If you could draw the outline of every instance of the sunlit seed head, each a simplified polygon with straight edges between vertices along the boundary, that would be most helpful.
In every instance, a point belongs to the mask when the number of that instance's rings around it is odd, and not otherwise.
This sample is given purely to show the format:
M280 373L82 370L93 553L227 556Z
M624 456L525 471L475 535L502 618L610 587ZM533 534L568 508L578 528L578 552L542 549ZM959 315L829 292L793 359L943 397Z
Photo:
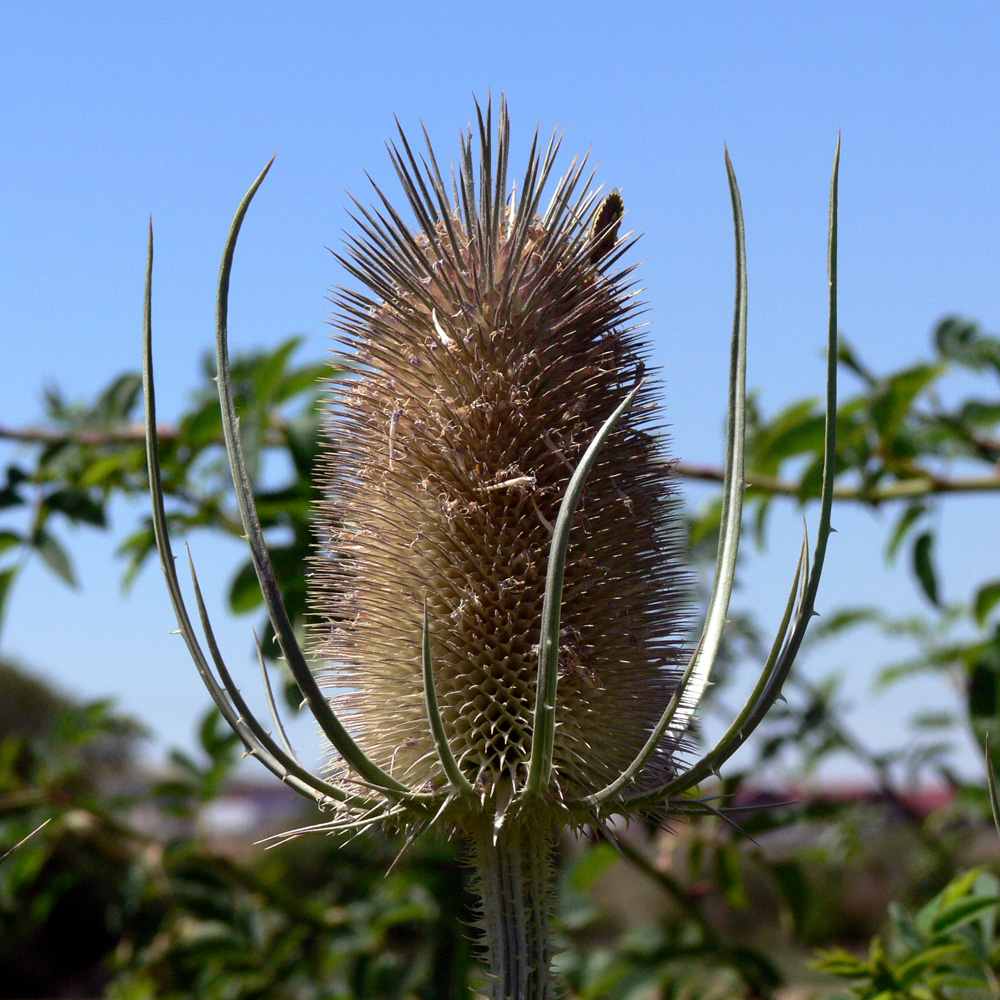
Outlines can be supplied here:
M315 559L313 648L326 665L330 694L369 757L410 787L440 787L445 781L429 730L421 686L420 641L424 602L429 609L435 683L447 736L462 771L486 799L523 785L531 743L541 611L552 526L572 470L599 427L631 389L649 351L639 328L630 268L619 267L622 202L616 191L601 204L588 190L583 163L574 162L543 212L539 199L559 143L543 156L533 151L515 203L507 177L508 120L501 106L498 135L480 118L480 166L473 167L470 136L463 136L461 167L446 186L431 152L421 168L405 140L391 152L417 222L414 229L389 205L362 214L340 260L369 292L338 291L335 324L349 374L332 379L318 516L323 541ZM690 614L682 524L652 384L645 384L592 471L571 535L562 608L554 779L567 795L591 792L616 777L640 749L676 686ZM650 765L653 780L670 770L670 741Z

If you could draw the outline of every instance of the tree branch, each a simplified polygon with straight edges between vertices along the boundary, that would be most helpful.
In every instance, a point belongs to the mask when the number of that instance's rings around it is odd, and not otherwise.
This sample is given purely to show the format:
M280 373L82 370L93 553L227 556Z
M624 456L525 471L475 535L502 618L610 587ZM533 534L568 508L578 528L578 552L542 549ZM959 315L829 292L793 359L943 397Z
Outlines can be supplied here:
M947 477L925 471L921 475L873 487L834 486L834 499L872 504L943 494L989 492L1000 492L1000 470L992 475ZM97 447L115 444L140 443L146 438L142 424L130 424L99 431L37 427L14 428L0 425L0 439L30 444L73 444ZM798 497L802 486L799 482L748 469L745 476L750 494ZM677 461L672 467L675 474L689 480L723 483L724 468L683 461ZM279 420L268 428L265 434L265 444L279 447L286 442L284 428ZM175 425L157 425L160 441L176 441L181 432Z
M925 472L921 475L875 487L835 486L833 492L834 499L874 504L887 501L906 499L937 494L1000 491L1000 472L992 475L960 477L946 477ZM745 477L750 493L798 497L801 489L800 483L747 469ZM723 483L724 471L721 467L678 461L673 466L675 473L687 479Z
M145 426L137 423L101 430L37 427L13 428L0 424L0 441L8 440L31 444L72 444L96 447L118 444L145 443ZM284 422L273 419L265 434L265 444L279 446L286 443ZM157 435L161 442L178 440L181 435L179 428L168 424L157 424ZM217 440L220 446L224 443L221 434Z
M0 425L0 440L8 440L31 444L74 444L98 447L117 443L137 443L145 441L145 430L142 424L130 424L115 428L93 431L80 429L35 427L15 428ZM158 427L158 433L161 440L175 440L179 435L178 428L171 426L163 425Z

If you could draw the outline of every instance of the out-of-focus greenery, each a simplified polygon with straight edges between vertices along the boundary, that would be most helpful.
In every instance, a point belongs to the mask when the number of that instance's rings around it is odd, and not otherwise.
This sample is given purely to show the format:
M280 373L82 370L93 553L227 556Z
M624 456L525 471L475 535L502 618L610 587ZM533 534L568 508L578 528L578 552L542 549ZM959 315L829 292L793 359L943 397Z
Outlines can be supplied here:
M885 933L873 939L867 955L862 958L840 947L823 953L816 967L851 982L856 995L863 1000L904 997L920 1000L955 996L970 1000L996 998L1000 982L1000 946L997 939L997 915L1000 908L1000 883L995 876L974 868L959 875L914 915L895 904L889 908L890 920Z
M947 770L940 736L949 728L1000 742L1000 576L977 582L965 599L951 604L935 555L950 496L977 491L1000 497L1000 340L959 319L946 319L934 331L932 357L887 374L874 373L846 342L839 353L849 389L838 410L838 503L879 507L892 515L884 550L889 561L902 555L926 600L925 614L901 620L892 607L842 608L826 614L811 635L819 642L876 628L915 640L919 655L881 671L882 686L920 671L945 671L966 693L962 718L926 711L906 746L875 753L849 725L837 679L809 685L796 674L758 742L688 815L665 818L666 834L637 828L621 833L627 864L607 842L567 844L563 858L562 969L580 1000L770 996L790 981L827 996L840 975L863 997L979 996L953 978L962 974L997 997L995 885L985 869L996 857L985 789L964 786ZM50 816L49 826L0 864L0 997L237 998L462 997L482 980L458 922L471 918L459 857L434 842L416 842L384 878L401 844L373 836L348 843L307 836L267 852L222 850L200 834L198 817L229 782L237 747L212 714L201 723L201 758L172 754L167 775L142 775L132 750L141 730L102 705L77 706L7 664L0 673L0 854ZM0 481L0 610L26 558L37 556L68 584L76 580L64 528L73 523L105 528L111 498L145 494L144 449L137 424L138 377L118 377L94 404L70 404L50 391L44 425L0 432L25 444ZM232 365L250 469L282 470L285 481L258 494L263 525L280 533L271 553L295 623L306 614L302 566L310 548L309 505L319 429L320 365L295 365L295 340ZM160 434L172 532L204 527L241 534L230 497L210 365L190 410ZM823 423L818 401L805 399L766 419L756 402L750 412L748 521L766 544L768 513L782 496L804 504L817 494ZM850 754L872 779L870 800L841 801L817 795L779 804L755 778L790 747L806 770L837 752ZM153 552L151 526L142 522L120 547L127 580ZM232 611L256 611L261 599L248 560L231 581ZM759 657L753 620L736 616L728 650L732 663ZM718 510L713 504L689 515L695 556L711 551ZM928 812L912 794L909 778L935 782L952 795L947 806ZM722 470L681 464L681 474L714 480ZM304 805L301 823L316 822Z
M70 587L78 585L70 552L60 536L67 524L106 528L108 507L115 496L148 497L144 433L138 418L141 407L141 375L129 372L114 379L93 404L69 403L53 388L45 391L46 415L44 426L18 430L0 429L0 439L22 440L29 446L24 456L6 466L0 493L0 614L0 623L8 594L27 558L37 556ZM293 365L290 360L300 341L291 337L274 350L236 358L232 366L232 381L248 469L256 479L267 456L278 457L273 466L285 470L285 483L256 494L263 528L283 530L281 543L271 545L272 560L293 623L301 624L305 610L305 579L301 569L310 550L309 506L313 498L312 473L319 437L321 377L332 373L326 364ZM214 356L204 360L205 384L195 392L191 408L172 426L160 430L160 455L164 493L173 503L167 522L174 537L198 528L212 528L241 538L243 533L232 495L214 376ZM119 545L126 585L156 549L149 517ZM260 605L262 600L249 557L232 581L229 599L233 612L244 612ZM259 633L264 650L274 649L266 618Z
M51 702L58 719L32 732L0 731L0 844L14 843L48 817L52 822L0 864L0 997L106 996L118 1000L245 998L301 999L420 996L442 1000L461 994L476 973L459 922L471 918L457 859L449 848L429 841L414 847L386 878L399 844L371 837L346 844L315 836L241 859L205 840L196 821L201 808L216 800L237 759L236 740L212 710L200 725L201 760L174 753L167 778L144 775L126 753L107 756L109 744L123 752L137 729L101 704L78 706L56 696ZM40 704L46 693L38 683L33 685ZM5 677L24 676L9 665Z

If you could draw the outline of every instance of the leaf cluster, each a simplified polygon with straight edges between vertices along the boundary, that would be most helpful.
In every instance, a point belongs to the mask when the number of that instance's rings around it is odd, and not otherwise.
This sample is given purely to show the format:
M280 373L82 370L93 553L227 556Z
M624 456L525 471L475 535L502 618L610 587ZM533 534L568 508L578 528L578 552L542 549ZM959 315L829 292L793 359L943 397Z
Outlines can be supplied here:
M862 1000L935 1000L958 997L968 1000L996 997L1000 979L1000 943L997 936L997 916L1000 909L1000 883L995 876L978 868L960 874L913 915L894 903L890 908L890 923L885 932L874 939L865 958L839 948L822 953L816 964L819 969L850 982L854 994Z
M137 728L101 703L80 706L49 691L53 719L31 730L0 732L0 845L14 844L46 817L50 824L0 863L0 997L106 996L110 998L188 1000L211 998L321 1000L369 997L447 999L462 993L478 974L459 927L472 914L455 855L434 843L410 852L389 878L382 877L399 846L375 836L344 844L339 839L307 838L268 852L237 853L202 833L203 812L232 780L236 756L231 735L213 711L200 724L198 754L171 753L166 773L150 775L139 767L128 746L109 762L106 744L137 736Z
M0 428L0 437L22 442L24 452L8 463L0 496L0 619L17 575L30 557L37 556L67 585L78 586L78 576L65 539L66 529L82 525L108 529L111 506L116 498L147 500L148 488L143 428L137 419L141 404L141 376L131 372L113 380L92 404L67 402L55 388L45 392L46 414L42 427L13 430ZM297 364L292 360L301 338L289 338L273 349L238 357L232 363L233 387L249 469L259 489L257 496L263 527L277 533L270 550L293 622L301 623L305 612L305 581L301 569L313 545L308 512L312 498L312 474L318 448L320 379L331 372L326 364ZM204 382L175 426L160 429L163 487L170 506L168 521L176 537L201 528L240 537L243 533L231 494L214 379L214 358L205 357ZM125 560L124 585L130 584L155 549L151 519L145 518L119 545L118 554ZM229 597L231 610L240 613L256 609L263 600L249 559L232 580ZM272 649L267 625L262 642L265 651Z
M987 731L1000 734L1000 577L976 582L966 600L948 602L936 552L950 496L977 492L990 494L1000 490L1000 339L968 321L949 316L933 328L931 357L887 374L876 373L841 335L839 357L841 367L860 388L838 405L836 500L884 512L891 520L886 534L885 557L890 564L908 549L907 567L918 592L927 600L928 613L903 618L889 603L879 607L842 607L826 613L813 629L807 646L855 634L854 646L863 646L867 629L916 646L916 654L880 669L876 690L923 671L944 674L964 690L966 709L962 720L940 711L923 712L913 721L929 739L882 754L872 754L844 722L845 705L833 702L834 682L810 686L793 676L791 705L772 712L760 762L774 761L783 750L794 747L810 768L835 753L848 753L870 768L881 785L889 771L904 765L914 775L928 766L947 782L954 780L942 762L948 745L940 739L947 729L970 728L978 743ZM822 452L822 415L817 400L798 400L766 420L755 402L748 413L747 510L755 522L758 544L765 544L768 516L778 498L791 497L804 505L817 495ZM714 502L693 516L691 532L698 552L717 530L718 504ZM754 655L752 622L745 632L743 656Z

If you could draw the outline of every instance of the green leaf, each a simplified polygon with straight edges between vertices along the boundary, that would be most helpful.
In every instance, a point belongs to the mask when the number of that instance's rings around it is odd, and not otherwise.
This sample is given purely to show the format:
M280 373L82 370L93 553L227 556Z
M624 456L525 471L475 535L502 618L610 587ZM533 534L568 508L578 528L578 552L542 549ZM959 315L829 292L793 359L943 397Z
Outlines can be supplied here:
M692 549L696 547L707 540L717 539L721 520L722 498L715 498L700 507L691 521L689 535L689 544Z
M587 892L604 873L620 862L621 858L612 844L605 841L586 851L570 870L566 880L573 890L582 893Z
M778 968L762 951L746 946L735 946L731 952L733 965L752 989L750 996L773 996L778 988L785 985L784 976Z
M927 995L936 997L944 995L958 997L968 1000L981 996L982 1000L991 1000L996 995L991 986L991 981L986 978L985 974L973 971L968 973L956 972L942 973L928 977L925 984L928 990L933 991Z
M1000 339L982 334L978 324L955 317L948 317L939 324L934 335L935 343L941 355L975 370L981 370L985 367L992 366L1000 373Z
M745 881L741 857L736 844L722 846L716 851L715 860L715 877L718 884L730 906L737 910L747 910L751 904Z
M973 868L961 873L952 880L935 898L940 903L945 903L949 904L964 897L969 893L974 891L978 880L985 874L981 868Z
M769 514L772 508L771 497L763 494L754 497L756 510L754 516L753 532L755 545L760 552L766 551L766 533Z
M926 505L921 502L915 502L907 505L895 526L886 547L886 560L891 563L894 559L898 551L900 545L908 531L913 525L927 510Z
M815 414L816 399L804 399L793 404L777 415L772 422L757 435L748 448L748 462L753 469L775 473L782 461L800 454L821 451L824 438L824 426L822 414Z
M89 461L79 480L79 485L85 489L97 486L113 486L117 484L123 474L133 470L137 463L130 461L129 454L122 452L100 456ZM141 455L138 444L132 454Z
M10 507L23 505L26 501L17 488L30 478L23 470L15 466L8 466L6 470L6 483L0 490L0 509Z
M843 335L838 336L838 348L837 355L839 363L851 371L870 386L877 384L878 379L859 359Z
M138 372L124 374L115 379L97 400L92 412L103 424L118 424L126 422L130 417L142 390L142 379Z
M254 609L262 603L263 599L256 573L252 561L248 561L239 569L230 586L229 601L231 610L237 613L244 613Z
M883 990L877 993L874 992L874 986L863 994L864 1000L899 1000L899 994L890 989Z
M882 386L871 403L870 413L872 422L884 438L889 437L897 432L915 399L946 370L944 365L931 365L923 364L914 366L890 377Z
M996 778L989 738L987 737L984 742L987 768L988 788L991 811L995 828L1000 836L1000 799L998 796Z
M814 461L809 464L802 474L797 494L800 504L804 505L808 500L819 497L822 488L824 459L821 451ZM839 471L843 468L843 463L836 458L836 467Z
M215 764L226 763L231 759L233 751L239 741L239 737L224 723L218 708L212 708L205 715L199 728L199 740L202 747Z
M0 553L8 550L21 544L23 540L21 535L13 531L7 530L0 530Z
M155 535L150 523L135 532L123 541L115 551L118 556L127 557L127 565L122 582L122 588L126 591L130 588L149 555L156 549Z
M873 970L868 962L860 959L847 950L838 947L827 951L821 951L814 967L831 975L848 979L859 979L872 977Z
M891 932L896 936L903 947L912 952L922 950L925 946L925 940L918 931L913 918L898 902L891 902L888 907L888 911L891 927Z
M957 412L958 419L961 424L977 428L990 428L1000 422L1000 402L970 399L961 404Z
M272 352L261 356L254 368L254 395L256 403L265 403L271 400L285 380L288 358L301 342L302 337L292 337L281 344Z
M932 933L938 935L951 931L972 921L983 912L1000 906L1000 896L991 895L989 896L975 896L956 900L941 908L932 921L930 927Z
M896 972L897 979L904 985L908 985L924 973L927 968L937 964L943 960L956 954L964 949L963 943L959 941L930 947L913 956L897 967Z
M319 449L319 413L310 410L291 421L287 426L286 435L289 454L297 474L301 479L311 480L311 474Z
M0 625L2 625L6 601L12 584L18 572L18 567L11 567L6 569L0 570Z
M988 651L970 665L966 691L967 710L970 722L978 738L983 739L989 734L991 749L995 754L1000 746L1000 670Z
M189 447L197 450L206 446L219 443L222 435L222 422L218 407L217 400L213 399L183 417L179 427L181 438Z
M44 501L49 510L61 513L74 522L82 522L103 528L107 526L105 512L103 506L94 500L83 490L71 487L67 487L53 492L46 496Z
M196 779L200 779L204 770L189 754L173 748L168 754L168 760L177 769Z
M36 529L32 536L30 544L50 569L66 583L70 586L76 588L78 584L68 553L62 545L42 527Z
M315 409L315 403L319 398L324 380L335 378L344 373L326 363L308 365L290 372L285 376L280 388L279 400L283 403L307 392L314 398L310 402L308 409Z
M823 616L822 620L813 625L811 632L814 639L834 635L840 632L863 625L870 624L877 625L883 622L883 614L880 609L872 607L847 607Z
M812 893L811 885L798 858L784 862L772 862L771 868L782 895L791 913L796 928L800 930L805 927L808 919Z
M997 879L977 868L962 872L921 909L916 918L916 924L920 933L927 937L940 936L974 920L981 914L1000 905Z
M955 726L956 718L952 713L945 711L926 711L918 713L911 717L910 724L915 728L927 730L934 730L949 729Z
M974 616L978 625L983 628L992 609L1000 600L1000 580L994 580L980 587L976 594L974 601Z
M932 553L934 538L930 531L925 531L918 536L914 543L912 555L913 561L913 570L925 595L933 605L939 606L938 583L932 560Z

